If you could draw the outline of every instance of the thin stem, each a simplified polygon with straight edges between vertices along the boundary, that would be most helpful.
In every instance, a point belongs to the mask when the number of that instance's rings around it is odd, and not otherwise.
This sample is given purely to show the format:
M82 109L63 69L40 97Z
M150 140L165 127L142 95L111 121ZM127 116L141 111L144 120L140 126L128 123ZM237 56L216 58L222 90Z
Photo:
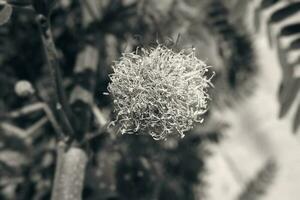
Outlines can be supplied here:
M67 113L71 114L71 112L70 108L66 100L62 79L61 73L59 67L59 63L57 54L56 49L53 38L51 33L49 19L42 15L38 15L37 18L37 22L38 22L42 38L44 49L46 56L51 75L53 87L55 88L55 92L54 96L56 104L56 109L62 123L63 128L67 131L69 135L74 135L74 131L67 116Z
M0 119L5 119L16 118L33 113L33 112L44 111L48 119L52 125L55 131L58 135L60 139L63 139L64 136L60 127L52 112L47 104L42 102L39 102L32 104L21 108L21 109L16 110L9 113L6 113L1 116L0 115Z

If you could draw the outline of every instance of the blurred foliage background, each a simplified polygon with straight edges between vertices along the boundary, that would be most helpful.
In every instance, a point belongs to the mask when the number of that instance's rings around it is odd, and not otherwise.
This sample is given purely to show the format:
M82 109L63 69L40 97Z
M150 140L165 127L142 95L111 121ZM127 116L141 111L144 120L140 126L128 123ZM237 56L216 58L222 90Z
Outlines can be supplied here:
M59 56L64 85L68 96L72 99L72 92L77 85L85 87L93 86L94 92L90 92L97 110L102 113L105 122L113 117L111 100L109 96L103 95L109 82L108 74L112 72L110 65L124 52L132 51L139 47L150 47L161 43L175 50L192 46L196 47L197 56L213 66L217 74L214 80L215 88L212 92L212 101L204 125L195 128L184 139L172 138L166 141L158 142L147 136L118 136L108 132L100 126L99 117L91 116L89 131L82 137L87 139L86 146L90 160L87 167L83 195L83 199L91 200L136 199L170 199L175 200L210 199L207 192L211 185L205 180L211 171L218 170L207 167L207 160L213 153L214 146L218 146L224 135L230 135L231 131L230 127L237 124L243 128L231 132L251 132L251 125L239 123L231 124L227 111L235 112L236 106L243 102L251 101L251 96L260 85L256 78L261 76L262 66L255 48L255 34L248 23L248 12L253 12L251 5L258 1L212 0L83 0L59 0L51 16L52 30ZM55 165L56 134L52 124L44 117L45 106L33 113L22 114L17 118L8 118L6 114L23 107L45 101L51 109L54 105L49 74L42 48L40 35L33 10L14 7L9 21L0 27L0 138L0 199L49 199L51 191ZM88 44L95 49L85 59L94 61L93 55L98 58L96 63L97 69L95 75L91 72L77 73L76 68L80 54ZM276 96L271 100L278 105L282 104L287 114L298 93L299 81L291 88L278 78L277 87L288 88L279 102ZM34 95L21 96L16 93L15 85L21 80L28 80L36 91ZM298 127L300 117L296 113L288 121L288 127ZM256 199L244 194L239 199ZM287 128L283 134L292 135L292 131ZM268 104L269 98L261 101L262 106ZM276 70L285 65L277 61ZM72 105L73 110L76 116L76 105ZM247 186L247 180L240 185ZM74 128L80 130L80 118L79 125ZM249 187L255 188L251 181ZM266 51L273 51L267 46ZM261 37L267 40L267 35ZM258 119L259 124L264 120Z

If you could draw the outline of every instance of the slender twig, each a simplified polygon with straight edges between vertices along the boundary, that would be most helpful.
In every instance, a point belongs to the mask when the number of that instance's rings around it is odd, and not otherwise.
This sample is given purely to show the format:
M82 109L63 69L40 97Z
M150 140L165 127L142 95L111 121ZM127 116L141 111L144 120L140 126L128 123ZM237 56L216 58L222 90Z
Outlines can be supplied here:
M54 129L59 136L59 138L63 138L63 134L61 128L58 123L53 114L53 113L47 104L45 104L44 108L43 106L44 111L52 125Z
M42 102L38 102L27 106L25 106L17 110L11 112L7 114L3 117L4 119L15 118L21 117L21 116L30 114L36 112L40 111L40 110L44 111L48 119L53 127L55 131L59 136L59 138L63 138L62 130L61 129L51 110L47 104Z
M24 136L24 134L25 130L21 129L21 128L5 122L1 122L3 123L0 123L0 127L4 132L5 133L9 133L9 135L13 135L19 137L19 138L23 138Z
M48 118L47 117L43 117L40 119L31 126L26 130L26 135L27 139L29 136L31 139L35 136L38 136L35 134L37 131L38 130L48 122Z
M39 136L39 135L37 131L41 128L48 122L48 118L47 117L43 117L40 119L27 129L23 129L19 127L9 123L4 122L0 124L1 129L2 129L10 135L13 135L19 138L24 140L27 145L30 145L34 139L35 138Z
M44 103L40 102L32 104L31 104L23 107L19 109L13 111L7 114L7 117L10 118L17 118L22 116L25 115L35 112L39 111L44 108Z
M55 92L54 96L56 104L56 109L62 123L61 124L66 131L69 133L64 135L74 135L74 131L67 116L67 113L71 114L71 111L67 102L66 99L64 90L63 85L61 73L59 67L59 63L55 45L54 42L50 28L50 24L49 19L42 15L38 15L37 17L37 21L39 26L42 38L44 48L47 60L51 75L53 87L55 88Z

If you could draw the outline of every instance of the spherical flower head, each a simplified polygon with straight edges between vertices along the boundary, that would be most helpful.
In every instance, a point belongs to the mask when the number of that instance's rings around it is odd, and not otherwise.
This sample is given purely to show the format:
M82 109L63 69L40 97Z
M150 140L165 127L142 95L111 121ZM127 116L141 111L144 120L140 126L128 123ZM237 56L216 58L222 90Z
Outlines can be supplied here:
M120 60L114 63L112 67L114 71L110 76L111 82L107 88L113 98L114 110L116 114L116 120L112 122L113 125L118 124L120 132L132 134L146 133L151 135L156 140L161 140L172 134L178 134L184 138L184 132L190 130L196 122L203 123L203 114L207 111L209 96L207 92L208 88L212 86L211 81L212 76L208 77L208 72L210 67L196 57L194 48L183 50L177 53L170 49L159 44L157 47L153 48L136 50L136 52L122 54Z

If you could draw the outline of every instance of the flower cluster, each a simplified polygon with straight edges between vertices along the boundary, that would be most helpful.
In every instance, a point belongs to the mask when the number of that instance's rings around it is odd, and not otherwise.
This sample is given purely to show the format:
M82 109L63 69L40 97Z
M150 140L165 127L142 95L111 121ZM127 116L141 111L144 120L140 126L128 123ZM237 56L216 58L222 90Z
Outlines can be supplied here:
M107 88L113 98L114 108L116 115L116 120L111 123L120 125L120 132L132 134L147 133L151 135L155 140L165 139L168 135L176 133L184 137L184 132L191 129L195 122L203 122L203 115L207 110L207 103L209 96L206 90L212 85L210 81L212 77L207 77L209 66L195 56L195 49L186 49L177 53L170 49L159 44L156 48L144 49L137 49L136 52L128 53L124 53L119 61L115 62L113 66L114 73L110 75L111 82Z

